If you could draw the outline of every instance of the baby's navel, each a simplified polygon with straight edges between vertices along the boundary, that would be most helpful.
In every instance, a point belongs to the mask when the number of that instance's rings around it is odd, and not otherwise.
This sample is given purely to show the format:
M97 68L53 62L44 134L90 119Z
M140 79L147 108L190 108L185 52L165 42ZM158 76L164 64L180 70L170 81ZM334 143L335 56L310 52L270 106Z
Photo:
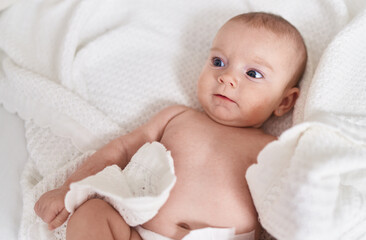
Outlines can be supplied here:
M182 228L185 229L190 230L190 226L188 224L184 223L178 223L177 225Z

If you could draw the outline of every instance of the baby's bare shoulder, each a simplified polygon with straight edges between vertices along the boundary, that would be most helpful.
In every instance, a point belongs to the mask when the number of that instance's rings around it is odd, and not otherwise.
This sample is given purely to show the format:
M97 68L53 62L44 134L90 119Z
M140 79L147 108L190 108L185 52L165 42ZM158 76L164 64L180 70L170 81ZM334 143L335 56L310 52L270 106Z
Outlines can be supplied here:
M156 123L164 123L164 125L165 125L174 118L183 113L190 110L190 108L183 105L174 105L167 107L162 110L156 114L153 118L150 119L149 124L152 125L156 125Z
M164 117L168 116L168 118L173 118L175 116L187 111L191 110L192 109L188 107L183 105L174 105L167 107L160 111L157 116Z

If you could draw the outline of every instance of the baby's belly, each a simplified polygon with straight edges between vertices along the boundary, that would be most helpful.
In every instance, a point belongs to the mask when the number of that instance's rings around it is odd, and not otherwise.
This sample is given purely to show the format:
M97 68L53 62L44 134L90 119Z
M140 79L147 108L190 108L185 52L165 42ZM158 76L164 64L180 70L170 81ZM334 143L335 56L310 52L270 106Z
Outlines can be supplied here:
M209 227L228 228L235 227L237 234L249 232L256 228L257 222L257 215L245 180L244 173L237 177L235 172L227 172L222 168L208 169L201 166L192 167L187 164L183 168L176 167L177 182L164 206L159 211L157 215L151 220L143 225L143 227L159 234L175 239L180 239L186 235L191 230Z

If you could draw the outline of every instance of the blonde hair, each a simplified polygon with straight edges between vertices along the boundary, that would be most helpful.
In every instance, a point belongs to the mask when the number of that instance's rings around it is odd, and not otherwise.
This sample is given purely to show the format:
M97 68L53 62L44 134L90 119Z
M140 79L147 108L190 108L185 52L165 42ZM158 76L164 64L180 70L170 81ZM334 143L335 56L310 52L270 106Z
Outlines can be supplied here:
M271 31L275 34L287 37L292 40L295 44L296 50L300 55L300 61L298 65L297 69L290 82L290 85L297 86L305 71L307 59L307 51L305 43L303 38L297 28L281 16L270 13L262 12L251 12L238 15L228 21L241 21L250 26L256 28L264 28Z

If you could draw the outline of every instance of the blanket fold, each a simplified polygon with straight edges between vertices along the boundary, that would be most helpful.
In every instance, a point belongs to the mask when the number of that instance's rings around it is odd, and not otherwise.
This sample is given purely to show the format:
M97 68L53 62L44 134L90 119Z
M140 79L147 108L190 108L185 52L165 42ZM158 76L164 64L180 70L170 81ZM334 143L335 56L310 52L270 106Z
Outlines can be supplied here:
M110 139L119 135L122 131L118 125L111 121L102 113L88 104L87 102L63 87L37 74L21 68L13 63L7 58L3 63L5 75L3 79L0 83L0 102L3 102L6 109L11 112L19 114L23 119L35 121L39 126L48 127L53 131L55 135L70 138L74 145L78 147L83 152L90 150L98 149L106 143L105 139Z
M306 122L290 129L283 134L278 141L270 144L261 152L258 158L258 164L248 169L247 178L256 207L259 211L260 220L264 227L279 239L357 239L365 234L363 227L365 219L366 181L366 146L365 142L356 140L341 131L337 127L318 122ZM349 238L355 232L361 232L354 238ZM259 182L257 175L266 176Z
M115 208L122 216L128 225L133 226L141 225L154 217L166 201L176 181L174 170L173 160L169 151L167 151L163 145L157 142L145 143L134 155L126 168L122 170L116 165L110 166L95 175L89 177L70 185L70 189L65 198L65 208L72 213L78 207L87 200L97 196L101 197Z

